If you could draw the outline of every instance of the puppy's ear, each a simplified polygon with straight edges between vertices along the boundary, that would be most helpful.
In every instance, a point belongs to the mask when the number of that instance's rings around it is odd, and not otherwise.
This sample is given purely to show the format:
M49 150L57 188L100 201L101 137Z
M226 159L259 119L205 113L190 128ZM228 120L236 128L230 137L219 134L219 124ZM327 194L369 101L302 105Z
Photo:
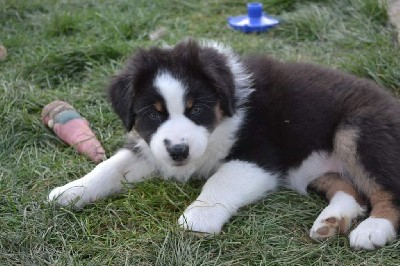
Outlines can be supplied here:
M229 69L224 69L220 67L215 69L212 76L214 85L217 89L217 93L221 106L221 108L225 115L230 116L234 115L235 109L234 83L232 75Z
M212 47L212 45L203 47L193 39L190 38L176 45L173 50L175 54L174 57L178 58L182 62L194 73L199 74L201 79L204 79L211 83L217 93L220 102L221 108L225 115L232 116L235 111L235 88L233 76L227 57L223 53Z
M235 109L235 85L233 75L225 57L217 52L213 49L207 49L207 48L203 50L208 50L200 55L205 74L208 76L211 82L216 89L222 109L225 115L230 116L234 115Z
M113 77L108 87L108 96L114 110L122 121L127 131L131 130L133 126L135 121L135 117L133 107L133 102L134 94L132 78L126 73L122 73Z

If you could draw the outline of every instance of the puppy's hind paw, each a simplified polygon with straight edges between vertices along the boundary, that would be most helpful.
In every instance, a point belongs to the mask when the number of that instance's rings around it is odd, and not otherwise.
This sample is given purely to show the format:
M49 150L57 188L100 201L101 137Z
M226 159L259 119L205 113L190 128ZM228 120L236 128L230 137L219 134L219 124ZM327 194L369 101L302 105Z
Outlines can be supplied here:
M347 217L340 217L330 216L332 217L324 218L318 218L314 223L310 231L310 237L314 239L322 239L330 237L338 233L338 232L343 233L347 232L351 225L351 220Z
M343 192L337 192L332 199L330 203L320 214L315 221L310 231L310 237L314 239L322 239L330 237L338 233L344 234L349 230L352 224L355 219L363 214L365 210L357 203L353 197Z
M358 225L350 234L349 238L350 240L350 246L357 250L360 249L372 250L378 247L382 247L391 242L395 240L397 235L393 225L389 220L383 218L379 218L369 217Z

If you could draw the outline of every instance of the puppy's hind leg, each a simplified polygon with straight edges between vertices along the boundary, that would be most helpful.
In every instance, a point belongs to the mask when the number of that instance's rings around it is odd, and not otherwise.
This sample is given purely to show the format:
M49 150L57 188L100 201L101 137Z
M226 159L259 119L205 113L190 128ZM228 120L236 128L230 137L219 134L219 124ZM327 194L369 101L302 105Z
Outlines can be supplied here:
M400 218L400 209L399 205L400 199L399 193L400 183L400 168L398 162L400 155L400 122L396 124L393 116L388 115L389 123L385 124L385 116L375 120L370 117L366 119L359 121L356 126L348 126L339 130L336 134L335 139L335 151L338 157L344 162L346 170L351 181L365 196L371 207L370 217L363 221L350 233L349 237L351 246L356 249L374 249L385 245L396 239Z
M356 249L366 249L371 250L377 247L381 247L391 242L396 239L400 217L400 211L393 200L393 196L377 186L371 193L369 196L369 200L371 205L371 212L369 218L363 221L351 232L349 237L351 246Z
M330 204L323 210L315 221L310 231L310 237L314 239L323 239L334 235L338 233L344 234L349 230L354 220L363 214L365 210L364 203L362 198L351 184L345 180L337 173L328 173L312 181L309 185L310 188L325 195Z

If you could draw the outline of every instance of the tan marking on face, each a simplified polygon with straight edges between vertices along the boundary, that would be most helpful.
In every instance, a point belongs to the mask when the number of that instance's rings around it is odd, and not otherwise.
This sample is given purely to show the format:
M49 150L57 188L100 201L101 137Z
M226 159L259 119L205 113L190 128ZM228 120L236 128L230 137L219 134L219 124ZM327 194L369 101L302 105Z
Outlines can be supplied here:
M223 117L223 109L222 111L219 101L214 108L216 120L216 125L218 125L221 121Z
M190 98L190 100L189 98L186 102L186 108L188 109L192 108L194 104L194 100Z
M159 101L155 102L154 105L155 109L159 112L163 112L163 104Z

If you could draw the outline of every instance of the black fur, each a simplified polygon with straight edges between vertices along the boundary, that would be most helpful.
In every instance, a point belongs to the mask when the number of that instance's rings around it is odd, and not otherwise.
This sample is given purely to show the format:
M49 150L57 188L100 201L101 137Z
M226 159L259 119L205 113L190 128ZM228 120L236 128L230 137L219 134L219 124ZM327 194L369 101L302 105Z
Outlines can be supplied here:
M126 73L122 73L114 77L110 83L108 91L109 99L111 102L114 110L121 119L125 127L128 131L132 129L134 122L134 114L132 102L133 97L134 93L132 85L132 80L129 74L128 75L129 71L124 72Z
M333 138L337 131L345 127L358 129L360 133L357 144L357 153L363 166L374 180L393 195L396 203L400 204L400 104L391 93L372 82L333 70L308 64L296 63L282 63L267 57L257 56L244 59L245 64L254 76L256 90L251 96L247 104L248 112L246 123L239 132L239 140L229 157L253 161L268 169L277 169L285 173L289 168L298 166L313 151L322 150L331 152L333 148Z

